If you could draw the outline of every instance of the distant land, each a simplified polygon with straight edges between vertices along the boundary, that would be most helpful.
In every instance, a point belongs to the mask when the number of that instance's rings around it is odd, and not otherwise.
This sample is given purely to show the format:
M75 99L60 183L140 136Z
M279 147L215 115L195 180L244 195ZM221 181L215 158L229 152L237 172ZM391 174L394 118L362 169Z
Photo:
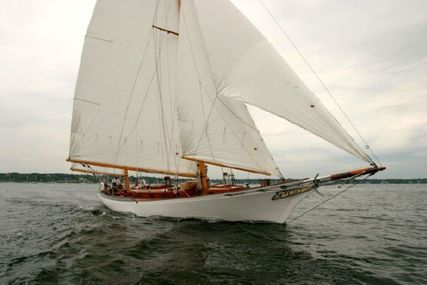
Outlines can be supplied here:
M99 183L103 179L101 176L97 177L86 174L74 174L52 173L48 174L44 173L24 173L13 172L9 173L0 173L0 182L31 183ZM427 184L427 178L419 178L415 179L368 179L359 182L366 184ZM148 184L162 183L164 179L160 178L147 176L140 176L140 180L143 177ZM258 179L236 179L236 183L241 184L258 184L260 180ZM222 179L210 179L211 183L222 183ZM131 176L130 180L133 185L136 177ZM279 181L276 179L272 179L273 183ZM178 181L184 181L187 179L181 179Z

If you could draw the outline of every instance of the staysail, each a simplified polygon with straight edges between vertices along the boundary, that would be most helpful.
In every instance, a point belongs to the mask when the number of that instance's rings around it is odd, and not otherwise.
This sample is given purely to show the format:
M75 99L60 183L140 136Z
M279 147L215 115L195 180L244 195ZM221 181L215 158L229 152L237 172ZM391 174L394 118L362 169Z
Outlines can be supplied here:
M219 85L210 68L208 58L199 27L198 20L192 1L182 1L181 5L178 63L177 85L178 117L180 128L180 136L184 157L188 159L197 160L216 165L230 167L268 175L272 174L280 176L280 172L272 158L244 103L230 98L221 94L225 86Z
M183 1L181 20L181 31L186 31L190 38L196 38L200 40L191 42L193 56L203 52L210 70L210 75L217 88L218 98L225 97L247 103L258 107L285 119L301 127L359 158L366 161L371 162L367 154L355 142L330 113L320 101L306 86L265 38L230 1L226 0L207 1L203 0L194 0L190 1ZM184 18L197 24L197 29L187 23L186 28L182 26Z
M99 0L96 5L92 19L86 35L75 94L72 124L69 161L77 163L89 164L96 167L119 168L169 174L177 174L185 176L193 176L196 172L196 163L181 159L182 154L179 139L176 109L175 85L179 22L179 3L175 0L144 1L120 0Z

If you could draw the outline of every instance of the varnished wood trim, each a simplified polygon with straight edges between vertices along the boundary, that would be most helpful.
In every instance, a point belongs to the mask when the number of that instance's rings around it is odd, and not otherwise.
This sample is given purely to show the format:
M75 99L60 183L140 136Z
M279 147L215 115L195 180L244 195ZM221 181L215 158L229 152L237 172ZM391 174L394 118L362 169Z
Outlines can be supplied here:
M202 194L207 194L208 187L207 176L207 167L204 162L199 161L198 164L199 174L201 182L202 192Z
M193 158L191 157L183 156L182 159L184 159L197 162L204 162L204 163L216 166L230 168L244 171L253 173L262 174L267 176L271 176L271 173L264 171L256 169L240 167L235 166L231 166L226 164L214 161L205 160Z
M75 172L79 172L83 173L92 174L108 175L111 176L120 175L120 176L125 174L122 173L118 173L103 171L99 171L95 170L91 171L91 170L75 168L76 167L71 167L70 170Z
M337 180L352 177L356 175L369 174L373 174L379 171L382 171L386 169L385 167L365 167L367 168L363 168L350 171L346 172L339 173L330 175L330 179L333 180Z
M130 193L131 188L130 187L130 183L129 179L128 170L126 169L124 169L125 188L128 193Z
M116 165L112 164L93 161L74 159L69 158L65 161L76 163L84 164L101 167L110 168L122 169L124 170L141 172L152 173L170 175L176 175L184 177L196 177L196 173L187 173L181 172L175 173L177 172L168 171L157 169L146 168L129 166L120 165Z

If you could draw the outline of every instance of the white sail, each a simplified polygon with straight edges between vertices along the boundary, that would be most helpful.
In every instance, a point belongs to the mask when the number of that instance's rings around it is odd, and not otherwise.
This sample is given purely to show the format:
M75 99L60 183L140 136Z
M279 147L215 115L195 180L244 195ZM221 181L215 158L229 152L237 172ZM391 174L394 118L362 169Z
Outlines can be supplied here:
M291 69L284 60L265 38L261 34L232 3L226 0L207 1L203 0L185 1L194 4L194 16L198 24L202 45L194 44L193 49L199 49L203 45L216 86L221 86L219 91L221 95L251 104L283 118L303 128L361 159L370 162L369 157L354 141L312 92L305 85ZM185 8L183 14L187 13Z
M178 117L180 125L180 135L183 152L185 158L204 161L208 163L251 171L266 174L280 175L278 169L269 152L244 103L226 97L221 94L223 86L217 84L211 72L200 33L197 17L191 1L182 1L179 39L177 88L178 104Z
M177 0L98 0L86 37L75 94L70 145L70 160L76 162L89 162L96 166L109 166L141 168L149 172L166 173L194 174L196 170L196 163L180 159L182 155L179 140L176 112L175 80L176 76L176 59L178 40L177 34L179 22L179 9Z

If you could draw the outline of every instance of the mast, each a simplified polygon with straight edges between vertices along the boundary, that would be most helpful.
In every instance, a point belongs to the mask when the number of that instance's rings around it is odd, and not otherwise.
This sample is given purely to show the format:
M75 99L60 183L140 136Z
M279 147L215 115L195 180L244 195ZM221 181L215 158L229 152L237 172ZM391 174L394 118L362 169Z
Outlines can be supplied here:
M207 168L206 164L202 161L199 161L197 165L198 165L198 174L199 176L202 195L208 194L207 193L208 188L207 173Z
M124 176L125 182L124 180L125 188L127 193L130 193L131 190L130 185L128 171L126 168L124 171Z

